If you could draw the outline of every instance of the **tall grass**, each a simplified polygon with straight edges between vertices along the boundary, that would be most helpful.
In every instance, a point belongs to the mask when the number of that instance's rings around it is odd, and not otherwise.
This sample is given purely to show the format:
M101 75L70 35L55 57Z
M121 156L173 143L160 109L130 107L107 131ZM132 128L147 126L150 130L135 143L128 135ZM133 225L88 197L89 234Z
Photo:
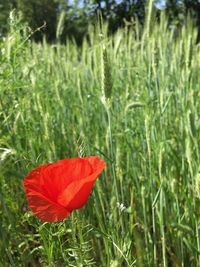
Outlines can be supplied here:
M11 29L7 38L1 41L0 93L0 266L100 266L104 267L141 266L155 267L162 266L200 266L200 242L199 238L200 218L200 180L199 176L200 154L200 104L200 77L199 73L200 47L196 42L197 32L189 19L181 29L168 28L166 17L162 16L160 22L154 22L149 15L143 31L137 22L109 37L106 34L106 26L101 39L97 28L90 27L89 40L85 40L81 48L69 41L64 45L58 44L50 45L45 42L38 44L28 42L29 31L17 21L13 25L11 16ZM73 212L72 216L59 223L42 223L28 209L23 189L23 178L28 171L41 164L68 157L94 155L101 155L107 163L106 171L96 183L92 194L86 206L80 210ZM105 94L103 85L109 86L109 95ZM111 84L106 83L106 77L110 80Z

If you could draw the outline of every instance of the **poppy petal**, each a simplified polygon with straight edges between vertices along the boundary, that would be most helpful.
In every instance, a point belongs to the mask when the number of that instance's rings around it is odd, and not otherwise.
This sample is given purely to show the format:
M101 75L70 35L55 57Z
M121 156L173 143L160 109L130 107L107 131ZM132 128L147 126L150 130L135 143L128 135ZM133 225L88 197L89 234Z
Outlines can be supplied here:
M58 203L63 206L68 208L67 209L69 210L78 209L82 207L87 201L88 198L90 194L94 183L98 177L99 175L105 167L106 163L97 157L93 156L87 158L90 163L91 161L94 172L90 175L80 180L72 182L60 195L58 199Z
M43 193L42 180L44 175L43 174L44 172L50 164L45 164L33 170L25 177L24 182L24 190L25 190L29 206L35 215L41 219L42 221L51 222L61 220L65 218L70 215L70 212L68 211L63 207L58 204L53 202L44 195L41 193Z
M43 192L42 184L43 174L45 170L50 164L45 164L41 166L40 166L33 170L26 176L25 175L24 184L25 192L27 187L27 189L29 189L34 190L41 193Z
M57 201L57 198L59 194L65 190L65 189L71 182L79 180L84 177L86 177L92 173L92 169L91 165L88 161L88 160L81 158L74 158L70 159L67 159L61 160L48 166L49 167L44 169L43 177L41 180L41 186L43 189L43 194L49 198L55 200L53 201Z
M29 206L35 215L41 219L42 221L51 222L56 222L54 221L62 220L68 216L72 213L65 208L61 206L56 203L54 203L50 200L48 199L44 196L37 192L31 191L27 191L27 198Z

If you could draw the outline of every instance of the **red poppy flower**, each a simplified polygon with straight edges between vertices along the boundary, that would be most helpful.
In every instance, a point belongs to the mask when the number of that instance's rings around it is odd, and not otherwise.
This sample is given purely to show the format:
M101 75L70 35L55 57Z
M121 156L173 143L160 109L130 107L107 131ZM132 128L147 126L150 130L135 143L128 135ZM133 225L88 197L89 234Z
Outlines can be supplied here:
M24 179L24 186L29 206L32 210L34 214L44 221L53 222L67 218L73 210L81 208L86 203L92 189L94 183L97 178L105 167L105 162L96 156L90 156L85 158L78 158L64 159L54 163L43 165L31 171Z

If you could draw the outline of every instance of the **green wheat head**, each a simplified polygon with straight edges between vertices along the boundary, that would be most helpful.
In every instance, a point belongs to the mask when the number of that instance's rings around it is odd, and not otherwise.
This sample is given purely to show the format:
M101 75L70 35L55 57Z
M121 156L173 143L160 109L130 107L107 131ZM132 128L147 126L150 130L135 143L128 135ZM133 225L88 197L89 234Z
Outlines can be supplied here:
M106 48L103 48L103 85L104 93L105 97L107 100L111 98L112 90L112 80L111 67L109 57Z

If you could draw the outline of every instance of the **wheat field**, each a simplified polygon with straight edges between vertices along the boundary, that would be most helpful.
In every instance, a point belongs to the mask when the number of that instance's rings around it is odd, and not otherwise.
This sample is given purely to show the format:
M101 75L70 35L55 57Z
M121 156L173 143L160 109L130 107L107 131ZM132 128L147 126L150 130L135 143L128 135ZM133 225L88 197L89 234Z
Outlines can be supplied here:
M40 45L30 41L27 27L14 17L10 17L10 30L8 36L0 41L0 216L0 266L19 266L86 267L91 266L112 267L141 266L154 267L162 266L187 267L200 266L200 208L200 175L199 171L200 163L200 74L200 46L196 43L197 33L189 18L181 28L169 27L167 19L163 13L159 22L154 19L149 12L143 29L136 20L110 37L107 33L107 27L90 26L88 35L81 47L68 40L65 45L58 42L48 45L45 40ZM106 162L107 167L96 183L86 206L73 212L71 216L58 223L42 223L28 208L23 186L23 178L32 169L44 163L57 161L64 158L89 156L98 155Z

